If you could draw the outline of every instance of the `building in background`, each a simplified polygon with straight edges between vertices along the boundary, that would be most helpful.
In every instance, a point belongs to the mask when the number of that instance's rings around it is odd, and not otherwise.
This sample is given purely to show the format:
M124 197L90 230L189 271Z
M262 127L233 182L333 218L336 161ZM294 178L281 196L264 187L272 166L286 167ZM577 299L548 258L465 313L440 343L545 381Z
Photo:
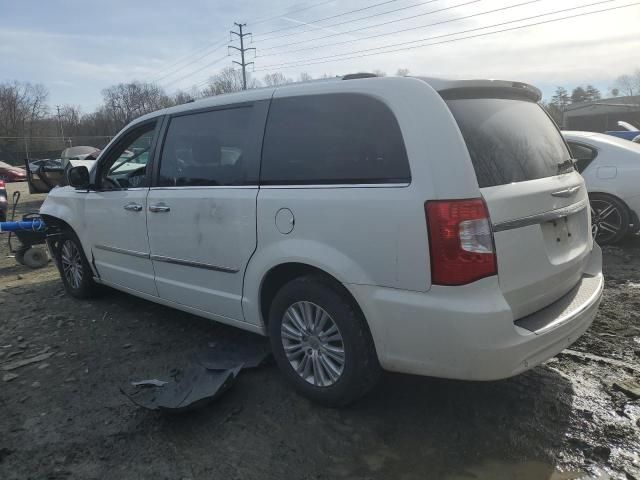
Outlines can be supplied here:
M640 129L640 96L627 96L625 97L617 97L588 102L573 104L566 106L563 113L563 118L562 125L564 129L569 130L589 131L602 133L608 131L624 129L618 125L618 121L625 121Z

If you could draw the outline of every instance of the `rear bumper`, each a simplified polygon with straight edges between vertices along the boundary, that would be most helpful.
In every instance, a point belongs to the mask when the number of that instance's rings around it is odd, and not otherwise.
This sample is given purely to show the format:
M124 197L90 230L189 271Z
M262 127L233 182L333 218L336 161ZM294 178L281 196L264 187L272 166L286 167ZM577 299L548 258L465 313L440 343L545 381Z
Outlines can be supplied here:
M602 295L604 281L601 271L601 249L594 243L589 263L579 284L559 300L539 311L522 319L516 320L500 291L496 277L487 278L462 287L432 287L430 291L424 293L361 285L347 285L363 310L371 329L380 362L386 370L414 374L470 380L492 380L510 377L534 367L568 347L586 331L595 317Z

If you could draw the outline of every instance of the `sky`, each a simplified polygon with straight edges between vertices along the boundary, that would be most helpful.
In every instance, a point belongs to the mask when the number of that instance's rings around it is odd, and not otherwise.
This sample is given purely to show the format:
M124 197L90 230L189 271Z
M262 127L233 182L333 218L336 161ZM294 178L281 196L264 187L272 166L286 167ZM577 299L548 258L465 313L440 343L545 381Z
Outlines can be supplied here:
M15 80L44 84L50 92L49 103L78 105L86 113L100 105L102 89L117 83L133 81L155 82L169 93L203 84L209 76L239 60L238 55L227 56L227 47L234 22L246 22L247 46L257 48L246 56L255 63L249 69L256 78L278 71L294 79L303 71L314 76L381 70L393 75L399 68L407 68L411 74L457 78L496 78L528 82L540 88L548 99L559 84L570 89L578 85L595 84L605 95L617 76L640 69L640 0L353 0L349 1L295 0L250 1L246 0L117 0L99 2L92 0L0 0L0 83ZM522 28L515 27L626 5L633 6Z

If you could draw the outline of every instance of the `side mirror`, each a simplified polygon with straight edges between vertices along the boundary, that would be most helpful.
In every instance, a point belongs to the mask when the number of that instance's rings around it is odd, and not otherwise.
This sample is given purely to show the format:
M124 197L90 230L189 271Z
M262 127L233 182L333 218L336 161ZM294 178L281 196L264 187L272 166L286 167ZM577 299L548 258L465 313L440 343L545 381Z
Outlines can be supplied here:
M68 170L67 175L68 184L73 187L77 189L88 189L90 185L90 179L89 172L86 166L76 166L78 167L73 167Z

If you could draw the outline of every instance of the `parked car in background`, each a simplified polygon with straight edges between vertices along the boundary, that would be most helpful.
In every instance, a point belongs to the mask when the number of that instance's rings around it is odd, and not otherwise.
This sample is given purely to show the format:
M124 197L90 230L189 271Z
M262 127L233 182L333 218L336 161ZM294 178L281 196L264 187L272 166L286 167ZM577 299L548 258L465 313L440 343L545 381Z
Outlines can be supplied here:
M6 221L7 217L8 207L8 200L5 182L2 180L0 180L0 221Z
M286 379L303 395L326 404L343 406L374 386L381 370L469 380L491 380L513 376L540 364L577 340L592 323L602 295L601 251L591 236L587 192L558 129L539 104L540 90L519 82L480 80L462 81L406 77L366 78L372 75L353 76L215 96L149 114L131 123L105 148L91 172L80 166L68 170L69 186L51 190L40 210L64 285L69 295L85 299L100 283L172 307L270 337L273 354Z
M17 182L26 181L26 174L25 170L19 167L14 166L4 162L0 162L0 180L3 180L5 182Z
M73 147L69 147L63 150L61 154L61 160L95 160L97 157L100 151L98 148L90 146L75 146Z
M639 144L640 140L640 130L633 125L627 122L623 121L619 121L617 125L623 129L619 130L615 130L604 132L608 135L614 136L620 138L633 141Z
M577 162L578 171L583 175L589 193L592 217L592 229L598 243L603 244L615 243L623 238L629 233L636 233L640 228L639 216L640 212L640 145L629 141L606 134L587 132L563 131L565 138L572 152L572 156Z

